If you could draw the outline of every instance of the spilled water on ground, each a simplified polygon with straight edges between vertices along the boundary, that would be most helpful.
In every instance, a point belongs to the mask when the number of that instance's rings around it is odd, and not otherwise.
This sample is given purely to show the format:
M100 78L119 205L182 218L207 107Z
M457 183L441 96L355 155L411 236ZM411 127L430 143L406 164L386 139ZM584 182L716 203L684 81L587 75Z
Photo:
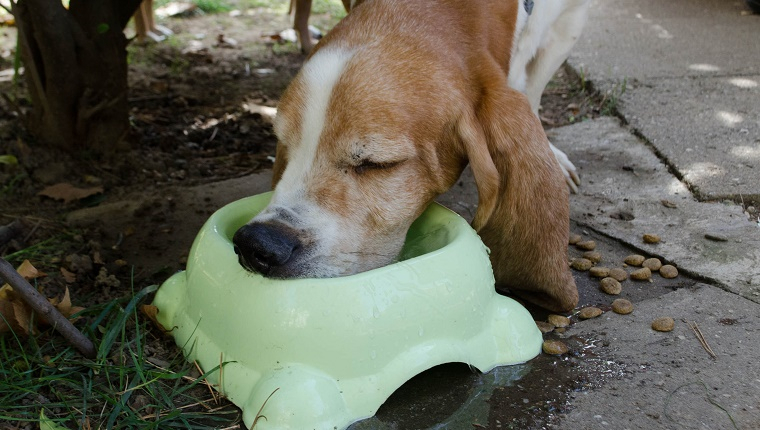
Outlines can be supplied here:
M623 377L623 366L599 354L600 346L596 341L571 337L563 339L571 349L569 354L559 357L542 354L526 364L498 367L487 373L480 373L464 364L454 363L437 366L413 378L394 393L378 411L375 416L352 425L349 430L420 429L467 429L478 428L499 429L539 429L548 428L559 422L561 415L569 410L571 398L579 393L602 385L607 379Z

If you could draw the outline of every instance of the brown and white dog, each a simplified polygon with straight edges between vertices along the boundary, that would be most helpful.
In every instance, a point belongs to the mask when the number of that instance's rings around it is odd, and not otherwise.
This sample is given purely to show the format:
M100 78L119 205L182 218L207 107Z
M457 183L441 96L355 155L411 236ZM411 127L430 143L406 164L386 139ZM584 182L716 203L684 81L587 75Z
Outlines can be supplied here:
M235 233L233 240L242 266L268 276L282 278L343 276L390 264L397 257L409 226L437 196L451 187L469 162L479 192L479 205L472 224L490 250L496 282L533 303L555 311L566 311L577 305L578 293L568 267L566 254L569 225L568 191L563 174L534 110L524 95L508 85L512 52L518 47L528 16L523 0L428 0L365 0L358 5L318 44L282 97L274 125L279 141L274 169L275 190L270 205ZM530 76L523 83L530 87Z

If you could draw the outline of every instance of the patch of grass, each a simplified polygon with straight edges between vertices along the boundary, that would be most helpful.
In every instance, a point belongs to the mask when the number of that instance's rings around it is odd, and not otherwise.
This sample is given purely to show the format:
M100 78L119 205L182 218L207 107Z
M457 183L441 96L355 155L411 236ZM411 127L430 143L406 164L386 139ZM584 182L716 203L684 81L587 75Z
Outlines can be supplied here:
M199 9L206 13L216 13L227 12L233 9L231 2L223 0L193 0L193 3L195 3Z
M150 44L139 46L134 43L130 43L127 47L127 64L131 66L134 65L150 65L160 60L157 57L155 46Z
M44 240L20 250L9 254L3 257L15 267L19 266L24 260L36 261L42 267L48 267L53 265L52 260L56 258L61 258L65 252L67 246L73 241L74 232L64 232Z
M585 70L583 67L580 67L577 73L578 81L578 83L580 87L580 91L585 93L586 91L587 93L587 82Z
M175 77L186 73L191 65L191 61L181 52L182 42L178 36L171 36L163 44L149 44L140 46L130 45L127 49L127 61L130 66L145 67L155 67L157 64L168 67L170 74Z
M171 357L155 357L148 353L158 341L159 331L137 316L138 303L157 288L151 285L131 296L92 307L82 312L83 319L77 324L96 345L99 351L95 360L84 359L59 336L48 330L39 335L24 338L11 333L0 337L0 411L0 428L8 427L15 428L39 422L42 410L50 422L67 428L140 429L164 429L168 428L201 429L230 426L240 420L239 411L228 402L218 403L204 383L206 376L219 368L198 377L191 377L192 366L177 352Z
M626 91L627 87L627 79L623 79L622 81L618 82L614 88L608 91L603 95L599 105L599 110L602 115L609 116L617 115L617 107L621 98Z
M345 16L346 12L344 7L341 1L335 0L314 0L312 6L312 14L327 14L331 15L336 18L341 18Z
M171 76L179 76L185 73L190 67L190 62L187 58L179 56L172 57L169 67Z

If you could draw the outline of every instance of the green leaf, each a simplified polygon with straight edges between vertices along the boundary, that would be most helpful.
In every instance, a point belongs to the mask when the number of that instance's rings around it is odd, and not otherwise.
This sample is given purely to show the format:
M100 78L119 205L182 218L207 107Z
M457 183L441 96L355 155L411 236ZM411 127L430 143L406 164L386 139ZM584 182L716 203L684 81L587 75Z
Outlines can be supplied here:
M110 30L110 26L106 23L99 23L96 28L96 32L99 34L103 34Z
M0 164L6 164L13 165L18 164L18 161L16 157L12 155L0 155Z
M65 427L61 426L57 424L52 420L46 417L44 413L44 409L40 409L40 430L70 430Z

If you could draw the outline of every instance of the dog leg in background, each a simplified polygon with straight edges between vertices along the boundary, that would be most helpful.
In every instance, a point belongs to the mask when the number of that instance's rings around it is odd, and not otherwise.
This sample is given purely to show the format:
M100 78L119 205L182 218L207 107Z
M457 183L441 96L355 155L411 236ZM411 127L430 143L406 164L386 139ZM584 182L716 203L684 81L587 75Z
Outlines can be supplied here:
M290 0L289 14L293 11L294 1L295 3L294 30L296 31L301 49L302 53L309 54L313 48L313 43L308 23L310 16L312 4L312 0ZM341 0L347 13L356 4L360 2L359 0Z
M302 53L310 53L313 47L311 36L308 26L312 3L312 0L291 0L291 10L295 1L294 31L296 31L301 49Z
M537 117L542 94L552 77L566 59L580 36L585 25L589 0L568 0L563 2L547 1L537 1L533 11L518 39L516 50L511 63L508 84L526 95L534 112ZM563 170L566 182L572 192L576 192L580 183L576 168L563 152L550 143L550 147Z
M155 42L161 42L174 33L169 29L161 25L155 23L153 7L153 0L143 0L133 16L135 25L136 36L137 42L141 44L148 40Z

